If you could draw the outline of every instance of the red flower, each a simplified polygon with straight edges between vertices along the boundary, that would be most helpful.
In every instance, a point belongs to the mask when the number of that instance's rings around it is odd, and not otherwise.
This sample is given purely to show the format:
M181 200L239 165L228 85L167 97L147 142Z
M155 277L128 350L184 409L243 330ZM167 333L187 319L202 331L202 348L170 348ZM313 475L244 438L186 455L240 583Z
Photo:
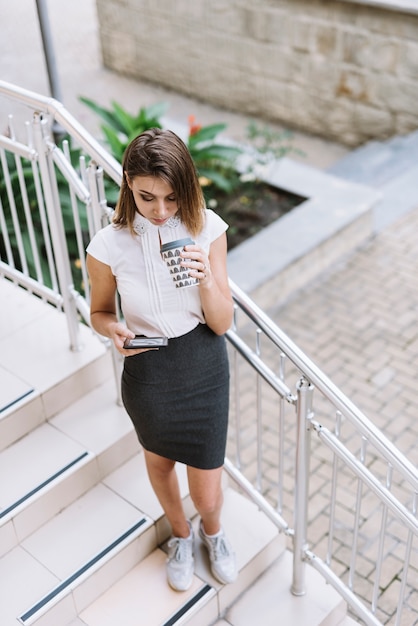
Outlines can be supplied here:
M189 130L189 135L192 136L196 134L201 130L202 126L203 125L197 124L195 122L195 117L194 115L190 115L188 116Z

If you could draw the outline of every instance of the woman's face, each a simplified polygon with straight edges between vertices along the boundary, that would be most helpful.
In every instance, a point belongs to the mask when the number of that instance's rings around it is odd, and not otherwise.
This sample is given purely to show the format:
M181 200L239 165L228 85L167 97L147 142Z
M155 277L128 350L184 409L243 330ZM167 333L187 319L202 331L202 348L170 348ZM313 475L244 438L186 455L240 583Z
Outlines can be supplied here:
M176 214L179 207L172 187L162 179L151 176L137 176L130 180L127 175L127 182L133 194L134 200L139 213L146 218L152 223L159 226L163 225L168 219Z

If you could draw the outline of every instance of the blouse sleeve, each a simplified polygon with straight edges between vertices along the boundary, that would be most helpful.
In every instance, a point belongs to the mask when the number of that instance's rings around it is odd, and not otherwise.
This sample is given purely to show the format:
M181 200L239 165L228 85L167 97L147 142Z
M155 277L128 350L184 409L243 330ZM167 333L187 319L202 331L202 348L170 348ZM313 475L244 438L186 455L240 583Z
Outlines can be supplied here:
M220 216L210 209L207 209L206 212L208 233L210 242L214 241L216 239L230 227Z
M88 245L86 249L87 253L99 261L105 264L110 266L111 264L110 256L108 247L106 244L106 239L105 234L109 226L97 232L92 239Z

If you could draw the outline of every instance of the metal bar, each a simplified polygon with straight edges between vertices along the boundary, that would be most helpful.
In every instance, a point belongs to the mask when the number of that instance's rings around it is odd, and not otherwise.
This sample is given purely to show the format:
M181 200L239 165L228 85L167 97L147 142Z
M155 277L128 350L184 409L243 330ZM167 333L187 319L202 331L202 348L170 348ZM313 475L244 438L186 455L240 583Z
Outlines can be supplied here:
M29 204L28 195L20 156L14 154L15 162L18 178L26 224L33 260L36 275L39 282L44 282L37 243L33 223L32 216ZM27 257L26 250L25 252L25 257Z
M277 509L279 513L282 513L283 507L283 496L284 474L284 432L285 410L285 401L283 397L280 397L279 402L279 435L278 458L278 478L277 501ZM284 384L285 378L285 367L286 355L282 352L280 355L279 378Z
M403 605L405 596L405 592L411 555L413 539L413 533L409 531L407 540L405 548L405 556L401 582L401 587L399 593L398 603L395 626L401 626L401 622ZM415 517L417 513L418 496L415 492L412 507L412 513Z
M329 401L349 419L359 432L367 438L370 442L407 480L413 484L415 490L418 491L418 470L371 422L331 381L268 317L241 289L230 280L230 284L234 300L247 316L255 322L265 333L288 357L294 364Z
M86 267L85 254L85 249L78 205L76 195L73 186L69 185L70 200L75 233L76 245L77 246L78 258L80 262L82 280L84 284L84 292L87 300L89 301L89 281ZM68 141L63 141L63 153L68 162L71 166L71 158L69 145ZM87 188L84 197L88 199L89 196Z
M363 484L361 479L359 476L357 483L357 490L355 512L354 530L349 571L348 584L349 588L352 589L354 576L357 552L360 520L360 515L362 496L362 490ZM367 441L363 436L362 441L360 455L360 463L364 466L367 442Z
M3 204L0 196L0 233L2 236L6 254L8 264L12 269L15 265L13 257L13 253L6 221Z
M254 367L276 392L291 404L296 404L296 399L289 388L281 381L269 367L264 364L261 360L245 343L237 334L231 329L227 331L226 336L229 341L248 362Z
M335 516L336 497L337 487L338 463L338 456L334 453L333 457L332 474L331 486L330 509L329 523L328 542L326 561L327 565L331 564L333 540L334 538ZM341 413L337 410L336 417L336 437L339 438L341 427Z
M48 225L44 199L42 191L39 168L39 163L36 161L32 161L32 173L33 177L38 208L40 217L42 233L48 267L50 282L51 280L52 289L56 292L58 292L58 281L55 264Z
M373 615L370 612L358 598L322 560L309 550L306 550L304 556L312 567L321 574L321 575L343 598L355 611L358 616L362 619L367 626L382 626L382 623Z
M37 155L36 151L32 148L25 145L4 135L0 135L0 147L4 148L7 151L9 151L19 155L20 157L25 158L32 161L37 159Z
M239 470L241 467L241 439L240 434L241 430L240 407L240 387L239 383L240 379L239 372L239 354L238 350L234 350L234 382L235 414L235 423L236 431L235 435L236 451L236 464ZM237 314L238 308L234 303L234 314L232 327L234 332L237 333Z
M382 512L380 532L378 550L377 554L376 569L371 606L373 614L375 613L377 608L377 602L382 565L383 561L385 537L388 509L386 505L382 503ZM389 491L391 489L393 470L392 466L388 466L386 485Z
M316 422L312 421L312 426L316 431L318 435L326 444L329 448L335 452L354 473L361 478L383 503L385 503L394 514L400 520L411 530L418 535L418 520L384 487L381 484L366 468L360 465L355 457L325 428Z
M226 457L224 463L224 468L229 475L260 509L279 529L289 535L293 535L293 531L289 527L287 523L267 501L251 484L235 466Z
M307 508L309 476L309 445L310 429L308 425L311 418L311 411L313 387L306 378L302 377L298 383L297 388L297 430L296 453L295 499L294 514L293 565L293 577L291 591L293 595L300 596L306 594L305 575L305 564L303 558L303 553L306 548L307 516Z
M77 175L71 163L68 151L68 157L54 144L47 142L47 146L54 162L68 183L70 187L81 201L86 204L90 199L90 192Z
M49 20L47 6L45 0L36 0L37 9L44 50L50 88L53 96L60 100L62 99L59 81L55 54L53 48L52 35Z
M256 376L256 414L257 436L257 475L256 480L258 489L261 493L262 487L262 444L263 446L262 437L262 402L261 398L262 394L261 385L261 379L259 375ZM256 356L261 359L261 330L257 328L256 331Z
M119 185L122 183L122 166L115 158L111 156L95 138L87 132L84 128L64 107L62 103L52 98L42 96L36 93L16 86L5 81L0 81L0 94L2 93L11 99L22 103L37 112L41 109L56 119L56 120L96 162L100 164L109 176Z
M70 346L73 351L78 351L81 347L79 339L79 323L77 317L77 311L74 301L71 296L72 282L70 263L65 233L60 209L58 191L52 159L48 162L42 129L42 123L39 115L34 116L34 139L39 155L39 161L41 177L49 226L60 288L69 332Z
M14 194L12 186L10 173L5 152L4 149L0 149L0 156L7 196L14 233L15 233L17 249L22 270L25 275L29 275L26 255L24 247L20 221L18 215ZM13 265L14 267L14 260Z
M25 275L20 271L10 267L10 266L2 261L0 261L0 274L8 278L12 281L17 283L24 288L26 288L29 292L39 296L54 305L61 309L63 305L63 299L61 295L48 287L39 283L31 277Z

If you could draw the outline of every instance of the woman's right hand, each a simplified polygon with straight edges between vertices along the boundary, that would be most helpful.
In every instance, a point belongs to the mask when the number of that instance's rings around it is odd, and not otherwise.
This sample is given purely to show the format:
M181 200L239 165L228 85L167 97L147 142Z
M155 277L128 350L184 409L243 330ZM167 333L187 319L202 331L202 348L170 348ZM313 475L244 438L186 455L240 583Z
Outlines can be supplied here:
M126 357L133 356L137 354L151 350L158 350L158 348L145 348L131 349L133 348L125 349L124 346L126 339L133 339L136 335L131 331L122 323L117 322L109 328L110 333L110 337L119 353Z
M135 337L135 334L127 328L124 324L120 322L116 322L116 323L109 325L109 334L110 338L113 342L118 352L124 356L129 356L136 353L140 352L140 350L128 350L124 348L124 344L127 339L131 339Z

